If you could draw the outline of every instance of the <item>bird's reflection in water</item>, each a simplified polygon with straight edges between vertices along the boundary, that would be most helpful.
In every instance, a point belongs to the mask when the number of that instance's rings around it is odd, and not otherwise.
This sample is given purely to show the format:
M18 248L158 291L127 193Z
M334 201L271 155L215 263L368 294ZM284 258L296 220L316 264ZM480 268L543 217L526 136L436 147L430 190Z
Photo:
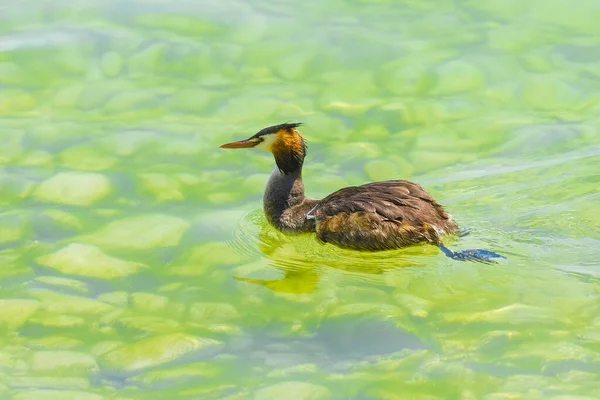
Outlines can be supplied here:
M323 274L327 274L328 269L342 270L361 279L369 279L398 268L424 266L424 255L439 254L434 247L422 245L400 250L376 252L363 252L342 249L332 245L319 243L314 234L286 235L276 230L267 223L260 209L249 214L239 226L234 243L235 247L247 254L251 253L267 258L272 266L283 273L282 279L258 279L249 277L233 276L240 281L260 285L277 292L300 294L312 293L317 288Z

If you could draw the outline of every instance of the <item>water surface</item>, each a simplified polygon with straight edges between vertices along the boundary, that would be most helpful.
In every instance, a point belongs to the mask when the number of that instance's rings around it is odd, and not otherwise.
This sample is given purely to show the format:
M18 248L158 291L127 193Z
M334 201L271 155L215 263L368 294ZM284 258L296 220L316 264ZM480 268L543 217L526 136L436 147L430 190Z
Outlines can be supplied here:
M312 1L61 1L0 5L0 398L20 400L39 399L545 399L600 398L600 224L598 216L600 172L600 3L594 0L568 1ZM261 195L274 160L259 151L222 151L219 144L250 136L263 127L287 121L301 121L310 147L304 175L309 196L323 196L341 187L381 179L411 179L425 186L472 234L447 242L452 249L485 248L508 256L502 266L455 262L429 246L376 254L362 254L321 245L312 236L286 237L268 227L261 210Z

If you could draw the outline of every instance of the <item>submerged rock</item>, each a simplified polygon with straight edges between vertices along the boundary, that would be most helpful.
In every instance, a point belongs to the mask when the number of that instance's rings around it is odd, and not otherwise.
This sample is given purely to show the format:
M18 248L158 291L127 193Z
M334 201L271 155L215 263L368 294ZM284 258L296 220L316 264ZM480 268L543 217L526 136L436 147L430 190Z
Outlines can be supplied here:
M33 194L38 200L43 202L64 204L80 206L87 206L92 204L103 198L111 192L111 184L108 178L102 174L94 173L72 172L61 172L46 180L39 185Z
M144 332L165 333L171 332L179 330L181 324L177 321L160 316L161 317L145 316L134 316L130 317L118 318L118 325L129 329L133 329Z
M82 241L99 246L104 246L122 249L128 249L143 250L155 248L168 247L177 245L184 233L188 230L190 223L181 218L162 214L150 214L126 218L112 222L91 234L80 237Z
M240 318L241 315L236 308L229 304L225 303L193 303L190 308L190 319L198 323L206 324L214 322L224 322Z
M127 261L112 257L106 254L99 248L95 246L77 243L72 243L54 253L44 256L38 258L37 261L40 265L52 268L68 275L76 275L104 279L110 279L128 276L136 273L141 269L146 267L146 265Z
M22 240L27 236L31 234L31 216L25 213L4 213L0 218L0 244L13 243Z
M223 345L222 342L208 338L193 336L181 333L175 333L147 338L131 344L120 346L100 356L99 361L102 369L118 373L132 374L153 367L164 365L181 359L189 355L200 356L208 356L218 352Z
M64 350L83 347L85 345L83 341L78 339L72 338L67 336L53 335L47 335L36 339L30 339L28 347L32 350L36 349L39 350L47 350L51 351L56 350Z
M221 374L223 369L211 363L192 363L181 367L169 368L152 371L138 375L127 380L129 382L148 388L160 387L177 385L191 381L206 380L214 379Z
M74 230L78 231L83 228L83 224L79 217L61 210L55 209L44 210L43 215L51 219L54 223L62 228Z
M114 77L118 76L121 72L123 68L124 64L124 60L119 53L113 51L109 51L102 56L100 63L102 69L104 73L107 77Z
M0 326L7 326L11 329L16 329L23 325L31 315L37 311L40 305L39 301L24 299L0 299L0 310L3 310L0 314Z
M33 280L41 284L60 289L69 289L75 292L83 294L87 294L89 292L89 288L87 284L78 280L59 277L53 276L39 276Z
M492 310L476 313L471 313L455 315L447 315L446 320L450 322L475 323L502 324L519 325L547 325L564 324L566 321L560 314L550 309L515 303L511 305Z
M128 307L129 295L126 291L117 291L115 292L107 292L100 295L97 298L99 301L116 306L117 307L124 308Z
M68 295L48 290L34 290L31 295L41 301L41 309L56 317L63 316L68 316L62 314L72 314L86 316L99 316L115 310L113 306L94 299L81 296Z
M322 400L332 398L332 394L326 387L304 382L289 381L278 383L258 390L254 393L253 400Z
M146 312L160 312L165 310L169 303L169 299L165 296L161 296L150 293L142 293L135 293L131 294L131 299L133 306L141 311Z
M79 375L85 375L98 368L95 358L85 353L71 351L38 351L33 354L31 362L31 368L35 371L70 372L68 373Z
M84 318L75 316L67 315L55 315L50 313L46 313L48 314L33 317L27 322L27 326L37 328L41 327L50 328L76 328L84 326L86 324L86 320Z
M112 156L95 144L84 146L73 146L63 151L59 157L62 164L67 167L78 170L95 171L107 170L117 164L118 160L117 158Z
M177 276L200 276L217 267L233 265L238 265L244 262L246 258L230 245L218 242L208 242L195 247L184 253L177 259L173 263L169 269L169 274Z
M14 400L105 400L105 397L100 395L83 391L67 390L29 390L17 393L11 398Z
M158 201L177 201L186 199L183 190L182 185L172 174L158 173L145 173L139 175L142 189L154 195Z
M475 64L460 60L451 60L438 65L435 69L437 73L437 84L434 89L434 93L443 95L468 92L478 90L485 85L485 77L483 71Z
M83 377L43 376L13 376L10 380L9 384L12 389L51 389L56 391L69 390L84 390L90 388L89 379Z

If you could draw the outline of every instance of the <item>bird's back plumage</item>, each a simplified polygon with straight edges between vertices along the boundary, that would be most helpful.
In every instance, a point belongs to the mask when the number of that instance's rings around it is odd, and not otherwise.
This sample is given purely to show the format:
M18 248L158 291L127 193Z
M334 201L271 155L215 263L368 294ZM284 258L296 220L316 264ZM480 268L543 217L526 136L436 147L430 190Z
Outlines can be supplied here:
M458 228L452 218L420 185L404 180L390 180L343 188L333 193L321 200L310 214L315 218L317 234L320 240L346 248L361 250L389 250L408 246L421 242L440 243L440 235L455 233Z

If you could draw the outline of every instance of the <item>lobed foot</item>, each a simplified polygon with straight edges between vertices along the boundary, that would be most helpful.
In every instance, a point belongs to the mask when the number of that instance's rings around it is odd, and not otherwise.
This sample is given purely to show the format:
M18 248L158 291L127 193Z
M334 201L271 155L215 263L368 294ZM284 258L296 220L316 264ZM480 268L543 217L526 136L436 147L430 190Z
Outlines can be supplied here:
M501 260L506 259L506 257L491 251L480 249L465 250L456 252L454 252L442 245L439 246L439 247L445 255L453 259L463 261L469 261L490 264L496 263Z

